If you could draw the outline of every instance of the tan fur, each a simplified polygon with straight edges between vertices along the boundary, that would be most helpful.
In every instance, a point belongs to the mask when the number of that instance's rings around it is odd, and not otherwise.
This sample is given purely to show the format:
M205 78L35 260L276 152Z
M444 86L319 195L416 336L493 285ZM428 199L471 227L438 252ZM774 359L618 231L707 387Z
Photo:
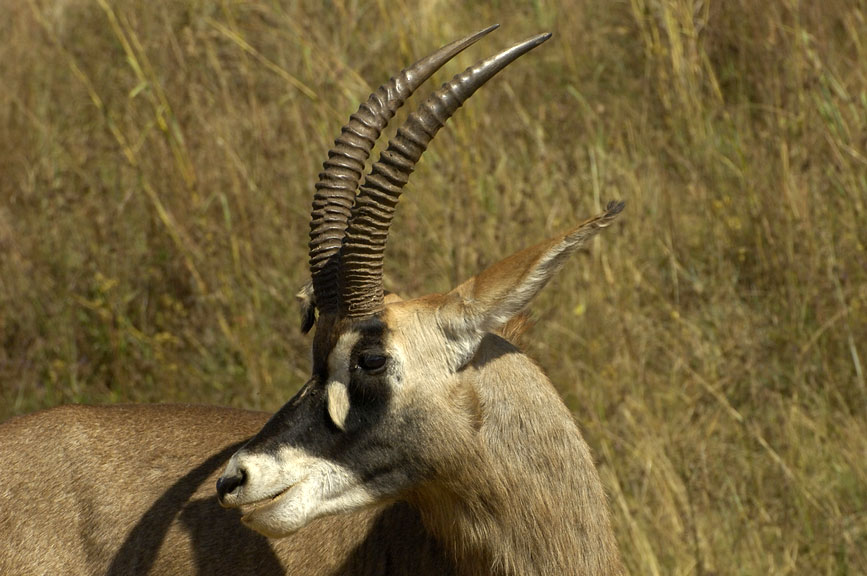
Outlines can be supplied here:
M242 526L237 513L219 508L213 488L219 472L237 445L256 432L268 418L268 414L240 410L182 405L98 407L66 406L0 423L0 571L3 576L32 575L228 575L273 576L286 574L319 575L360 574L449 574L451 564L425 532L416 513L403 504L318 520L289 538L271 541Z
M564 404L540 369L510 343L489 331L514 332L515 318L573 251L599 227L598 218L496 264L447 294L406 301L390 296L380 319L386 327L381 350L390 357L388 412L377 417L379 459L386 446L399 447L415 471L392 475L393 481L377 484L375 504L312 521L287 538L270 541L240 525L238 511L219 509L212 486L227 459L248 437L281 433L282 425L264 426L267 415L237 410L192 406L64 407L11 420L0 427L0 574L252 574L378 574L617 575L622 573L603 490L588 449ZM328 376L342 388L351 379L351 349L360 336L347 332L330 354ZM342 434L350 434L351 398L341 396L328 407ZM293 411L320 394L307 387L286 406ZM363 451L340 461L348 471L364 457ZM340 330L355 330L348 322Z
M587 446L556 391L538 367L504 339L490 333L484 337L471 362L454 377L435 381L429 375L440 368L430 360L438 356L430 349L417 349L413 352L427 359L425 385L407 392L411 403L427 405L438 420L424 444L431 460L442 463L432 480L414 489L407 499L419 510L427 527L457 560L464 574L622 574L618 552L611 531L606 499ZM389 309L386 318L398 334L428 333L423 339L434 349L445 346L429 328L441 298L428 298Z
M539 368L509 343L485 329L510 331L510 323L559 266L549 264L580 246L569 239L574 230L499 263L447 294L406 301L391 296L381 319L388 325L388 351L399 361L401 377L389 409L417 421L410 437L402 436L429 469L423 480L376 506L315 520L288 538L270 541L241 526L238 513L218 508L213 488L219 469L240 444L262 427L267 417L260 413L192 406L119 406L107 408L67 407L18 418L0 425L0 574L569 574L622 574L604 494L587 447L565 406ZM342 371L338 354L331 375ZM306 392L292 402L305 402Z
M520 347L522 341L528 332L535 326L536 322L529 314L521 313L510 319L503 327L495 332L508 341Z

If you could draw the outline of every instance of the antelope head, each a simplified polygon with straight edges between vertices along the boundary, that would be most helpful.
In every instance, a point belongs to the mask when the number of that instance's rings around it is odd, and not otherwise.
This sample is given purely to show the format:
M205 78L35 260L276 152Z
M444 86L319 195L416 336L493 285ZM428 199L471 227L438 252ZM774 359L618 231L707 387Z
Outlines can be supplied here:
M409 116L359 186L367 159L383 128L409 95L447 61L496 27L492 27L444 47L400 72L370 96L343 128L324 165L313 201L309 258L313 292L303 328L315 327L312 376L299 392L269 420L262 430L232 457L216 486L222 506L240 508L245 524L270 537L291 534L317 517L400 500L420 500L465 463L490 407L483 405L475 389L485 369L477 360L483 347L500 345L494 333L522 310L560 267L567 256L614 219L624 205L611 203L605 212L563 234L507 258L449 292L405 301L383 293L382 262L389 228L403 186L431 139L463 102L505 66L549 38L549 34L538 35L474 65L438 89ZM527 367L502 377L519 379L536 368L522 355Z

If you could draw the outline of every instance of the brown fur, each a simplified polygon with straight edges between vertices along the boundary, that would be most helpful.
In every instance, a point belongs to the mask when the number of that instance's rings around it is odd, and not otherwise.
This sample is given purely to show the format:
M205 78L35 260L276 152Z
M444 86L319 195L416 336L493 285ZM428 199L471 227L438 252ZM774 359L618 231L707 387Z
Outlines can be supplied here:
M601 488L589 452L569 414L544 376L507 342L491 334L461 378L458 386L472 397L472 407L454 398L443 405L439 416L453 425L440 428L440 438L428 448L445 452L438 459L445 463L432 480L407 496L412 508L402 504L320 519L288 538L270 541L243 527L236 513L218 508L212 487L221 466L237 446L264 424L267 414L196 406L61 407L0 424L0 462L4 462L0 507L0 574L31 574L383 574L620 574L620 569ZM478 417L464 426L454 424L469 410Z
M151 574L362 575L371 574L622 575L603 490L587 446L568 411L541 370L507 341L487 331L508 331L515 317L558 269L563 259L604 223L605 215L502 261L449 293L405 302L393 297L381 317L384 351L401 358L398 380L381 380L391 398L377 421L391 423L365 432L378 437L371 455L361 450L342 457L346 466L371 464L373 458L396 468L395 480L413 480L380 498L373 506L312 521L287 538L269 541L242 526L237 511L218 508L213 485L225 461L256 431L259 446L278 445L285 424L260 413L194 406L66 407L22 417L0 425L0 574ZM328 332L316 334L313 370L327 371L326 359L341 331L354 330L351 323L336 321ZM288 414L319 396L311 388L288 403ZM307 410L313 424L326 416ZM318 455L322 460L342 456L334 452Z
M520 313L512 318L500 329L496 333L508 341L520 347L525 335L535 326L536 322L528 313Z
M417 513L403 503L315 521L288 539L269 540L242 526L237 513L219 508L213 487L220 470L237 446L263 426L268 414L201 406L157 405L100 407L66 406L0 423L0 572L3 576L85 574L123 576L142 574L165 575L248 575L252 576L374 574L449 574L453 570L450 562L424 528Z
M478 427L444 426L441 442L430 445L449 452L441 457L447 463L433 482L420 488L411 500L419 509L426 525L444 542L466 574L619 574L621 569L608 518L605 498L588 449L569 413L544 375L509 343L491 334L464 373L459 386L474 390L482 424Z
M588 451L570 415L542 374L507 342L491 334L461 380L460 387L472 395L476 422L443 428L431 449L446 450L435 480L406 496L413 508L401 504L318 520L289 538L271 541L242 526L237 513L219 508L212 489L219 470L236 447L264 424L267 414L228 409L188 406L61 407L0 424L0 460L3 464L3 484L0 493L0 574L258 574L336 575L341 574L620 574L620 569L601 487ZM456 399L440 416L445 420L469 408ZM546 418L532 417L539 410Z

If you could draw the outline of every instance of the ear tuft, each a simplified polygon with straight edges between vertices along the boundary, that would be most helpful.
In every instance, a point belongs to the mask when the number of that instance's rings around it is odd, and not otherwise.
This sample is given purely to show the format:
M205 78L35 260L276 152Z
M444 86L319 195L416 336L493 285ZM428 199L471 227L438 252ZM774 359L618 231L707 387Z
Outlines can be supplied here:
M606 216L613 217L621 213L625 207L625 201L612 201L614 200L608 202L606 206L605 212Z

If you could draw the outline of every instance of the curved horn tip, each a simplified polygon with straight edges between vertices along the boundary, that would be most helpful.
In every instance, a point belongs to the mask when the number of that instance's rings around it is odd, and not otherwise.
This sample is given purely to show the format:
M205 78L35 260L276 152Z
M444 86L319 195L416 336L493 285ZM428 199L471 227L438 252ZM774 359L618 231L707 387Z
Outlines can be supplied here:
M433 73L459 53L463 51L477 42L482 38L498 28L500 24L495 24L452 42L443 46L433 53L419 60L402 71L410 80L414 84L419 85L432 75Z
M485 28L480 31L476 33L476 35L481 36L487 35L489 33L493 31L498 29L501 25L499 23L495 23Z
M534 36L520 43L505 51L505 52L518 51L523 53L532 49L547 41L552 37L552 33L546 32Z
M500 27L500 23L495 23L464 38L455 41L448 45L448 46L465 44L467 47Z
M464 100L470 97L476 90L513 61L542 44L552 37L552 33L542 33L514 45L485 60L479 62L466 71L470 73L470 77L462 78L462 82L468 80L466 87L467 91Z

